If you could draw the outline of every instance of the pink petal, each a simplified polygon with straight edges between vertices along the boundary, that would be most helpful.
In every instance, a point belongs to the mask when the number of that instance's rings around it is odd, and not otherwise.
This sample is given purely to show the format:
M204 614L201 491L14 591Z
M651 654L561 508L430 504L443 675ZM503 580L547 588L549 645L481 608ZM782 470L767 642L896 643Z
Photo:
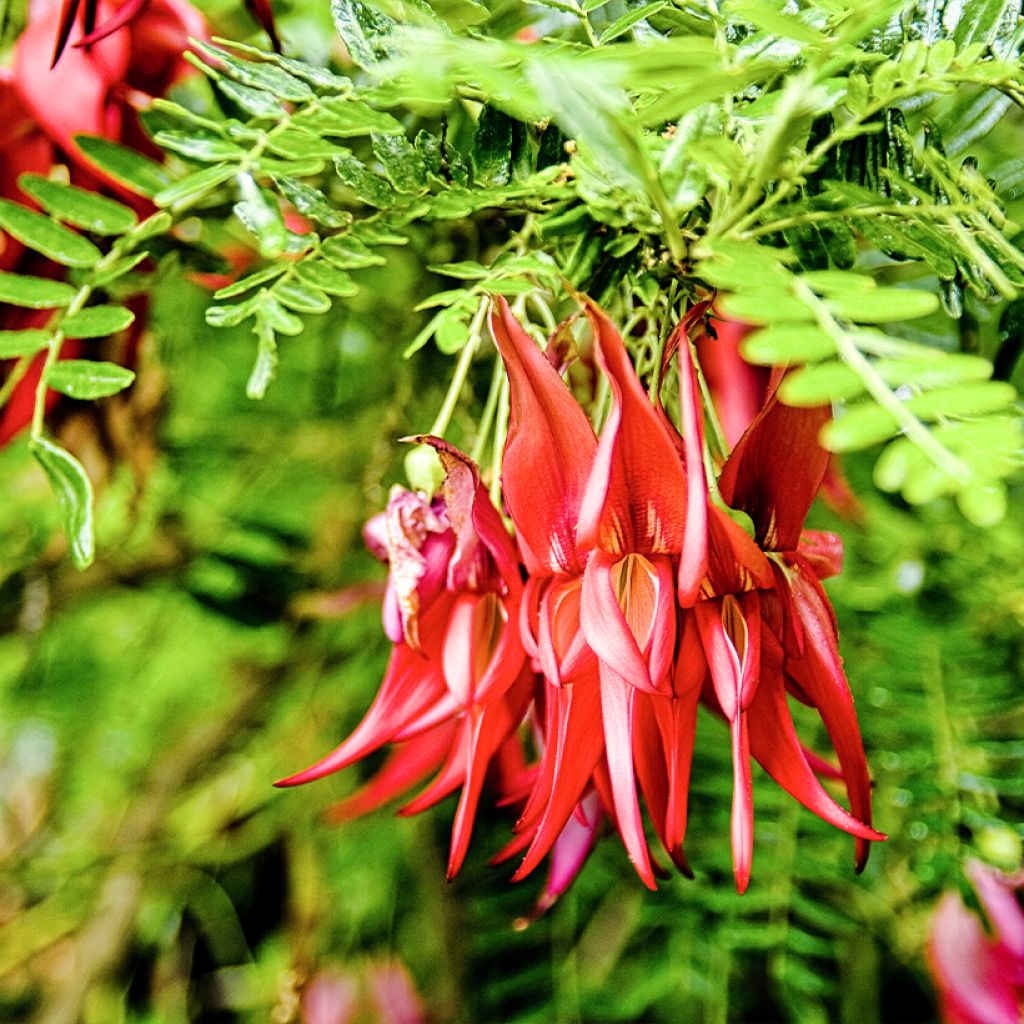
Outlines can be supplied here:
M752 866L754 830L752 788L748 732L747 727L748 713L742 710L731 723L734 784L731 818L731 832L732 854L737 891L742 895L748 888Z
M679 602L684 607L690 607L696 602L708 565L708 503L704 464L703 413L690 342L682 323L677 329L679 350L679 379L687 488L686 509L686 525L680 557L678 580Z

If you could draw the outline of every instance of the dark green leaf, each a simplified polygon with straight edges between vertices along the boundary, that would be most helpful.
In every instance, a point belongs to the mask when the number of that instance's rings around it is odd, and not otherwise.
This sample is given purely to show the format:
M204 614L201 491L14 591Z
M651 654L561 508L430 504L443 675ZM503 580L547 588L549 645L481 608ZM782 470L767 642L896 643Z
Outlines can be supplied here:
M224 50L201 42L193 43L215 67L244 85L257 89L262 89L281 99L297 102L312 100L315 95L307 83L286 71L276 64L245 61L235 57Z
M93 517L93 489L87 474L77 459L64 449L44 438L38 436L29 442L30 450L45 472L57 496L73 561L77 568L85 569L92 563L95 553Z
M281 105L272 94L264 90L245 85L228 78L219 78L216 85L224 95L256 119L265 118L271 120L277 120L282 114Z
M285 176L274 179L275 183L283 194L292 204L298 212L329 228L339 228L352 221L351 215L346 212L335 209L319 189L291 177Z
M85 238L64 227L44 215L4 199L0 199L0 227L26 246L59 263L74 267L90 267L99 261L102 255L99 249Z
M479 186L507 184L511 176L511 158L513 131L513 119L491 105L485 105L480 113L474 134L470 160L473 171L474 183Z
M336 28L353 60L363 68L368 68L391 56L394 51L389 40L398 24L390 17L359 0L331 0L331 10Z
M667 0L655 0L655 2L645 4L629 11L617 19L602 32L599 38L599 43L603 45L614 40L627 32L637 24L657 13L667 6Z
M124 234L135 226L138 218L133 210L116 201L87 190L32 174L23 174L19 179L19 187L50 214L66 222L97 234L108 235Z
M271 259L280 255L285 249L288 239L288 233L276 197L268 191L259 187L249 173L238 174L238 182L243 199L234 205L234 212L250 232L257 238L261 254L266 258Z

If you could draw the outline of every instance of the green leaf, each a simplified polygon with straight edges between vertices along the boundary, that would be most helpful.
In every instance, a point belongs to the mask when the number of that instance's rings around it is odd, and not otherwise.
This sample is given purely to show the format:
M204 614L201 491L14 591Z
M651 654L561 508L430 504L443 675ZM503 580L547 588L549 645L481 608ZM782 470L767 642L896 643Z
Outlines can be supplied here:
M61 264L74 267L90 267L101 259L102 253L92 242L57 223L44 215L4 199L0 199L0 227L24 245Z
M864 391L864 381L848 366L834 360L799 370L786 376L779 388L779 396L784 403L794 406L809 407L852 398Z
M878 288L871 290L860 290L842 294L832 294L827 297L826 301L832 313L858 323L873 323L908 320L931 314L939 308L939 298L932 293L912 289L890 288Z
M29 441L29 449L46 474L57 496L73 561L78 569L85 570L94 561L95 547L93 516L93 489L87 474L76 458L64 449L44 438L38 437Z
M103 270L96 271L92 278L94 286L98 288L103 288L129 273L151 255L143 250L107 264Z
M204 168L168 185L152 197L157 206L168 207L183 205L193 202L232 178L236 175L237 167L227 164Z
M394 51L389 40L397 27L395 20L359 0L331 0L331 10L335 26L354 62L364 68L369 68L393 55Z
M245 155L245 150L233 143L211 132L190 131L190 132L162 131L157 133L154 140L158 145L190 160L208 163L214 163L222 161L240 161Z
M276 338L273 327L265 317L257 316L253 330L258 340L257 356L246 387L247 397L253 400L260 400L265 397L266 391L275 376L278 363L278 355Z
M325 261L307 258L295 265L294 273L302 282L327 294L339 297L348 297L357 293L358 287L349 274Z
M74 399L91 400L111 396L128 387L135 379L135 372L111 362L69 359L59 361L49 368L46 375L46 382L49 387Z
M297 102L302 102L314 99L316 95L306 82L286 71L276 63L260 63L241 60L222 49L194 40L193 45L208 59L215 68L241 83L254 89L261 89L281 99Z
M667 6L667 0L655 0L655 2L645 4L628 12L617 19L600 34L599 43L603 45L619 37L629 31L633 26L657 13Z
M98 305L85 308L78 313L63 320L59 327L68 338L88 338L105 337L119 332L130 326L135 321L135 315L127 308L110 305Z
M741 353L747 361L760 365L787 365L796 363L815 362L835 355L835 346L830 336L823 329L808 323L794 323L780 322L754 332L741 343Z
M963 515L976 526L983 528L992 527L1005 518L1007 510L1007 488L1000 480L976 480L957 493L957 502Z
M975 416L1000 410L1012 404L1016 398L1016 392L1012 385L1003 381L987 381L930 391L907 400L906 404L909 410L919 417L929 419L951 416Z
M475 186L506 185L511 176L513 129L514 121L507 114L488 104L482 108L476 124L470 158Z
M23 330L0 330L0 358L4 359L13 358L34 354L47 346L51 336L50 332L44 330L27 329Z
M220 300L234 297L243 294L247 291L279 276L287 271L287 265L283 263L273 263L214 292L214 298Z
M347 233L330 237L322 242L320 249L321 255L336 267L346 270L386 264L385 258L372 250L357 238Z
M379 208L386 208L395 204L396 197L391 185L382 178L372 172L351 153L335 155L334 161L337 172L341 179L356 195L361 200L369 205Z
M218 78L216 82L217 88L232 102L236 104L256 119L278 120L282 113L282 107L272 93L237 82L229 78Z
M107 174L142 195L152 198L170 183L170 177L160 165L129 148L99 136L79 134L74 136L75 141L84 154Z
M870 447L891 437L897 430L896 421L888 412L873 404L869 403L847 409L843 414L825 425L821 432L820 439L824 446L833 452L845 452Z
M332 304L330 299L326 293L317 288L296 280L283 280L273 287L273 295L283 306L300 313L324 313L330 310Z
M792 15L781 12L776 5L764 0L737 0L726 5L726 10L730 16L747 21L770 34L808 44L824 45L826 38L818 31Z
M324 193L314 187L289 176L274 178L275 183L283 194L292 204L298 212L329 228L342 227L351 221L351 215L346 212L335 209L330 203Z
M210 306L206 311L205 316L206 323L211 326L219 328L236 326L255 313L263 301L261 292L240 303Z
M754 324L765 324L781 321L810 321L813 315L810 309L796 297L783 293L755 290L729 295L720 300L721 307L728 316Z
M242 198L234 207L234 213L257 239L262 257L269 259L276 258L284 252L288 241L288 232L276 197L267 190L260 188L249 173L239 173L237 178Z
M322 101L318 107L298 114L291 121L296 128L308 130L320 136L357 137L375 134L403 134L402 124L392 115L375 109L364 102L350 97L333 97Z
M406 194L415 194L425 191L428 187L427 168L423 157L408 140L404 134L373 134L372 139L373 152L383 167L386 174L396 191Z
M118 202L96 193L34 174L22 174L17 181L21 190L34 199L46 212L66 222L96 234L107 235L120 235L130 230L136 225L138 218L134 211Z
M69 305L76 295L76 289L65 283L44 278L0 272L0 302L31 309L52 309Z

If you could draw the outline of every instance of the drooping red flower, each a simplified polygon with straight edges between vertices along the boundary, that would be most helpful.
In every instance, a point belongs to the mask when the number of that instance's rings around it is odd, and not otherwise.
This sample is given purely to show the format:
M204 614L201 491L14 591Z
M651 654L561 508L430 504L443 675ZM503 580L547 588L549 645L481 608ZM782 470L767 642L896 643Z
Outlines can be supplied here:
M966 873L976 892L985 920L966 907L959 893L949 892L943 896L933 916L928 949L928 960L939 997L943 1024L1018 1024L1024 1016L1024 912L1020 896L1024 889L1024 874L1006 875L973 859L967 864Z
M415 440L435 446L446 472L440 498L434 500L395 488L383 521L370 530L371 545L387 555L390 572L384 619L395 646L379 693L361 723L337 749L312 767L278 783L287 787L321 778L392 742L398 745L380 775L364 791L335 810L341 819L400 796L436 770L434 781L402 811L415 814L462 788L453 830L448 876L456 874L465 856L485 776L505 743L512 741L532 698L534 676L526 664L518 626L522 588L518 554L471 460L439 438L423 437Z

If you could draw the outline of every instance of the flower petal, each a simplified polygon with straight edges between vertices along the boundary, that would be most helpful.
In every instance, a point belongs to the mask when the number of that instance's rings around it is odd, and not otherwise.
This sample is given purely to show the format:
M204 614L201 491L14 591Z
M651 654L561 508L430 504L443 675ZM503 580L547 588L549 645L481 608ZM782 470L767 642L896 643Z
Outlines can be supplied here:
M820 430L830 419L830 407L799 408L783 405L775 392L742 437L725 463L719 481L722 496L727 505L744 511L754 520L758 543L767 550L788 551L797 548L806 515L820 487L830 457L817 440Z
M679 603L684 607L690 607L696 602L708 565L708 502L704 463L703 411L696 377L693 352L684 325L678 326L680 404L682 417L682 433L685 449L685 469L687 485L686 504L686 527L680 557L678 576Z
M510 386L510 420L502 470L502 484L509 510L515 523L526 565L532 575L559 573L576 574L583 570L575 539L578 514L597 444L591 424L561 377L515 319L503 297L495 297L491 321L493 335L507 370Z
M738 893L743 894L748 888L752 866L754 828L752 787L748 730L748 713L742 710L731 723L732 749L734 784L731 818L731 839L734 874Z
M593 328L597 358L610 383L613 401L599 444L579 515L576 539L582 548L598 548L611 553L671 554L681 551L686 519L686 477L673 441L636 375L618 331L596 305L586 299L586 312Z

